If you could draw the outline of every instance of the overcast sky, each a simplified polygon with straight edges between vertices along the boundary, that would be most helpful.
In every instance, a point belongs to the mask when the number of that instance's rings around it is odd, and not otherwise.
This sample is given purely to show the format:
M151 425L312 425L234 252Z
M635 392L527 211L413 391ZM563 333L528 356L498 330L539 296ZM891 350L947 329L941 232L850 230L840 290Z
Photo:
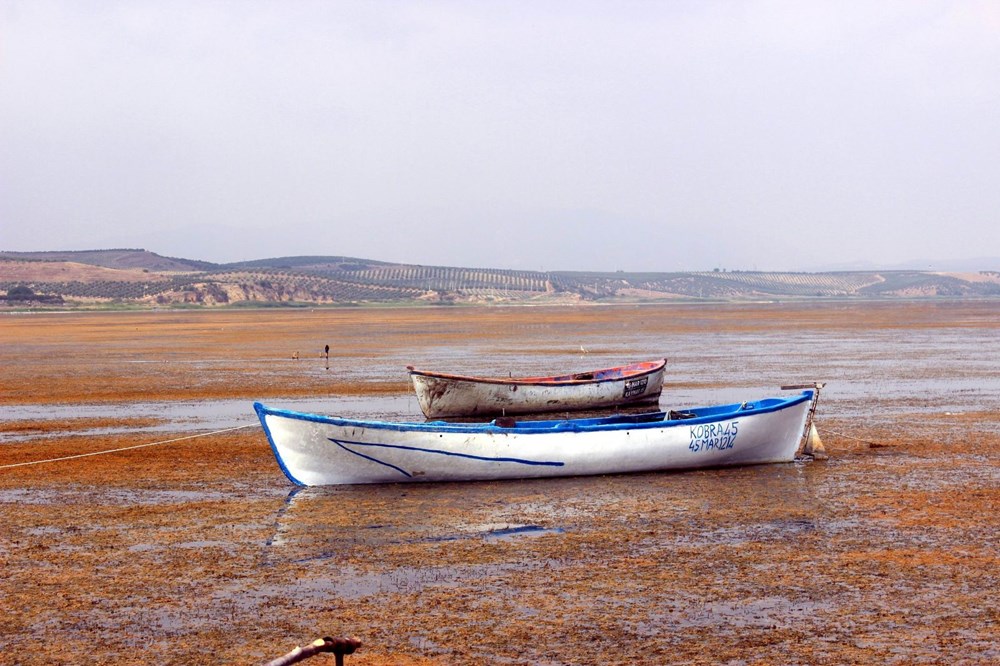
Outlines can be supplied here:
M165 255L221 262L290 255L341 255L418 264L554 270L806 270L860 263L888 268L904 262L1000 256L1000 2L641 1L220 1L0 0L0 250L53 250L140 247Z

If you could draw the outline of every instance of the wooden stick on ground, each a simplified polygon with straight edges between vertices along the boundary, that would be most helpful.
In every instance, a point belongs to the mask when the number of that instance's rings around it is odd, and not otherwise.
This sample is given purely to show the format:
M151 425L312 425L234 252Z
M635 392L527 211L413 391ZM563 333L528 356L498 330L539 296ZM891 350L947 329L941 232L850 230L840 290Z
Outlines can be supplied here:
M264 666L288 666L299 662L321 653L328 652L334 653L337 666L343 666L344 660L344 655L351 654L361 646L361 642L353 638L332 638L326 637L314 641L306 647L297 647L285 655L269 662Z

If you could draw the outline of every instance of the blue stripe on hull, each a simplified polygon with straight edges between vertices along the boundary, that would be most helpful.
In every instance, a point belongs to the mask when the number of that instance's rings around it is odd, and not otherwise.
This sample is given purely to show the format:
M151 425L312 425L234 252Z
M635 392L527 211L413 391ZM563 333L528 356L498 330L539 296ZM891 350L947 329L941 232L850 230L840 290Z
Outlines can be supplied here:
M373 462L381 464L393 469L411 479L412 475L403 469L397 466L374 457L351 449L347 445L401 450L463 458L480 461L518 464L532 466L546 466L561 467L565 463L557 461L537 461L515 458L504 458L481 456L442 450L399 445L341 440L333 438L327 438L332 442L336 444L346 451Z

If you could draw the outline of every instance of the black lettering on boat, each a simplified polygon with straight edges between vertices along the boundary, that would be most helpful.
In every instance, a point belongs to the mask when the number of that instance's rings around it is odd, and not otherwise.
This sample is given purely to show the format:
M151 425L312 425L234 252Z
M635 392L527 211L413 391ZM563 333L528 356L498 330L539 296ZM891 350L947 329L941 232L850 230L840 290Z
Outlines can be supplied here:
M701 424L689 427L690 435L689 449L693 452L713 450L724 450L734 448L735 443L739 429L739 421L729 421L724 424L718 423Z
M627 379L624 385L623 397L628 398L640 395L645 392L648 382L648 377L642 377L628 380Z

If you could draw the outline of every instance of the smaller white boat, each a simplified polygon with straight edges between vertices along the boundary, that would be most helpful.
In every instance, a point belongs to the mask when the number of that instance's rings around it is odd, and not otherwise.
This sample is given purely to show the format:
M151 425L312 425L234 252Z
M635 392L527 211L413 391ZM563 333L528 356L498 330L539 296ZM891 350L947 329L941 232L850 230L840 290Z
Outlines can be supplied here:
M592 418L520 422L505 416L486 423L451 423L440 421L416 423L367 421L273 409L256 402L254 406L281 470L292 482L302 485L320 485L492 480L630 473L792 461L809 442L820 384L795 396L685 410Z
M407 366L421 410L427 418L512 415L565 411L597 410L627 405L655 404L661 396L666 358L609 368L558 376L503 378L478 377L426 371Z

